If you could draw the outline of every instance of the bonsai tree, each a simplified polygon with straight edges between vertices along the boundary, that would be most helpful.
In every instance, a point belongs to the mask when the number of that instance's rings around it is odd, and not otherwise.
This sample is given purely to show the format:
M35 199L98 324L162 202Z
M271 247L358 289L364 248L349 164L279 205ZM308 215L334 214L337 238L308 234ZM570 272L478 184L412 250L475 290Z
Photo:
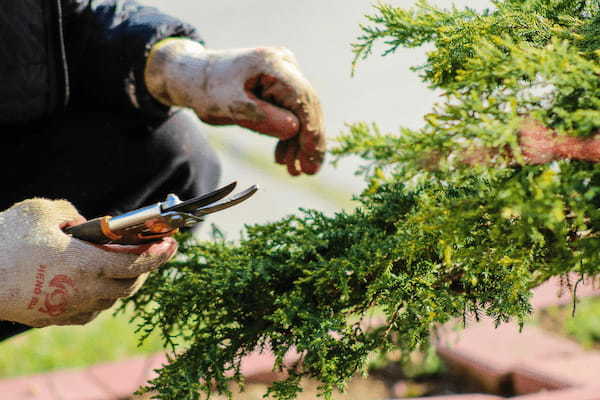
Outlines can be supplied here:
M369 182L367 189L355 197L361 204L355 210L330 216L308 209L273 223L246 227L245 236L236 244L222 240L197 243L186 237L181 239L181 258L152 276L141 291L127 302L135 308L140 331L146 335L157 329L175 354L146 390L156 391L158 399L194 399L217 392L231 395L230 382L242 382L240 359L256 349L271 350L277 358L273 368L287 372L287 378L270 386L269 394L279 399L293 399L300 390L299 380L304 377L319 379L325 399L357 372L364 371L369 355L399 350L405 355L427 343L435 326L468 314L487 314L499 323L512 319L523 321L530 311L531 289L550 278L576 272L582 278L594 276L600 268L600 241L596 238L600 225L600 165L594 135L600 127L600 2L593 0L496 0L491 9L480 12L470 9L439 9L422 0L409 10L380 4L362 27L362 34L353 47L357 62L369 55L375 42L384 41L389 56L398 48L432 45L425 63L414 68L431 88L443 91L443 99L425 119L423 128L383 134L375 124L351 124L332 153L337 157L359 155L365 162L359 173ZM368 329L363 322L375 312L385 318L381 325ZM283 359L292 351L300 353L300 361L289 366Z

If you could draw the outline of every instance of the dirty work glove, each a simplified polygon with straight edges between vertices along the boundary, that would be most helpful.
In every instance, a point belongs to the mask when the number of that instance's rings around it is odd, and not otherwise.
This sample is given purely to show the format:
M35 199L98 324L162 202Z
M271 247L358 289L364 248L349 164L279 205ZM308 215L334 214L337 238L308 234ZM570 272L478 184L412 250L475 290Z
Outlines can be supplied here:
M154 98L166 105L192 108L203 122L215 125L235 124L280 139L275 152L276 163L287 165L288 172L294 176L304 173L313 174L318 171L322 163L326 146L322 110L317 96L310 84L302 75L294 56L288 49L277 47L225 50L210 50L189 39L173 38L158 42L153 48L147 61L145 73L146 86Z
M102 310L109 308L119 298L131 295L141 286L147 273L164 263L175 253L177 246L173 238L149 246L96 246L73 238L63 233L62 229L71 224L83 222L83 218L69 202L62 200L31 199L16 204L0 214L0 320L13 321L35 327L58 325L84 324L90 321Z

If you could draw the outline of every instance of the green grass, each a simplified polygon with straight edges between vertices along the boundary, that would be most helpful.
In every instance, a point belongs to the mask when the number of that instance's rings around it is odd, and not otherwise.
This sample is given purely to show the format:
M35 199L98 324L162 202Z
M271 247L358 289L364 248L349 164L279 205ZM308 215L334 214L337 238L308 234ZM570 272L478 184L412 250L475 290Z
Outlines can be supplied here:
M114 318L110 310L102 314L94 321L84 326L52 327L33 330L0 343L0 377L8 377L33 374L66 368L83 367L103 362L119 360L136 355L153 353L161 350L162 346L159 338L155 335L151 336L142 347L138 347L138 338L134 331L136 326L128 323L130 315L121 314Z
M577 307L576 312L574 317L565 319L565 332L574 338L585 347L589 348L600 346L600 300L599 298L583 300Z
M588 349L593 348L600 348L600 298L582 299L577 305L575 315L571 312L573 311L572 305L567 306L551 307L538 313L535 317L534 322L544 328L558 334L569 337Z
M439 375L445 372L445 367L443 362L437 354L433 346L424 352L416 352L403 367L404 373L407 378L416 379L423 377Z

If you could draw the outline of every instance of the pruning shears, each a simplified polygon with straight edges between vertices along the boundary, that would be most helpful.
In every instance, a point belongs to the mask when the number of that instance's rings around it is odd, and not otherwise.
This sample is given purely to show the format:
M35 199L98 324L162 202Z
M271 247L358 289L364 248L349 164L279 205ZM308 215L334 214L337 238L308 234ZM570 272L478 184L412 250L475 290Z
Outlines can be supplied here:
M211 192L182 202L175 194L169 194L164 201L125 213L115 217L107 216L96 218L79 225L68 227L64 232L76 238L98 244L117 244L132 245L150 243L175 234L180 228L191 227L202 221L206 215L227 209L246 200L256 193L258 186L254 185L234 195L227 197L235 188L237 181Z

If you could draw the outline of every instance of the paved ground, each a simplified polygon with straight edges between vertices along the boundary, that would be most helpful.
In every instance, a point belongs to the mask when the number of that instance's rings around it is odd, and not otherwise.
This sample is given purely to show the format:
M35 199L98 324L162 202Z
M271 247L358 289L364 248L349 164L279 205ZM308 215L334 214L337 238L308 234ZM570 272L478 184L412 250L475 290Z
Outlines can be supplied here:
M247 47L262 45L285 45L295 52L303 70L320 94L325 111L328 134L333 137L343 130L346 123L360 121L377 121L384 130L395 132L399 126L417 127L421 125L422 116L430 110L437 95L426 88L409 68L424 59L424 50L405 50L386 58L374 57L360 65L355 78L350 77L352 56L350 45L359 34L359 23L365 22L364 14L372 12L372 2L365 0L305 0L301 1L261 0L248 1L232 0L206 1L174 0L144 0L145 3L157 6L198 26L209 46L215 48ZM348 199L362 187L362 181L352 175L358 160L343 163L337 170L328 165L317 177L300 180L288 178L277 166L272 166L273 141L236 128L214 128L206 126L207 134L215 141L225 142L231 151L221 152L226 165L224 181L238 180L245 185L257 183L263 188L261 194L242 208L216 217L212 220L233 236L241 229L242 223L265 222L295 211L299 207L317 208L331 212L349 204L345 201L340 204L340 197ZM482 8L488 1L462 0L455 4ZM252 158L261 160L260 166L239 162L244 154L252 154ZM449 0L439 0L433 2L445 6L452 4ZM408 5L409 0L389 1L393 4Z

